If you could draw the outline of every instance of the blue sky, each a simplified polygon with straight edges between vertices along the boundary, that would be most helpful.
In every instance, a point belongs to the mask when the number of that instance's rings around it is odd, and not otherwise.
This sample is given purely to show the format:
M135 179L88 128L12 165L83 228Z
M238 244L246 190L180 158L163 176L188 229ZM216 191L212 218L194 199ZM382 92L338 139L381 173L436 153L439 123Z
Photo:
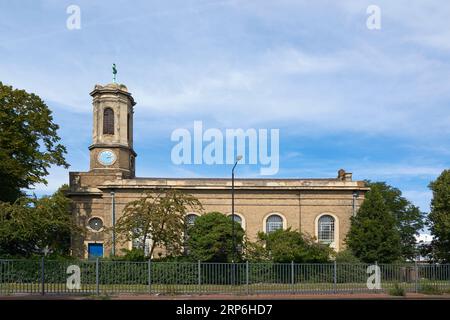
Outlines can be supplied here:
M170 158L172 131L178 128L192 129L194 120L202 120L205 127L226 128L280 129L280 171L276 177L334 177L341 167L353 173L354 178L385 181L401 189L406 196L425 211L429 210L430 193L426 185L444 169L450 167L450 4L443 1L284 1L225 1L46 1L0 1L0 80L15 87L34 92L43 98L53 111L63 142L68 148L70 171L87 171L89 166L87 146L91 143L92 119L90 92L96 83L105 84L111 81L111 63L118 65L118 81L127 85L137 103L135 110L135 143L137 176L193 177L228 177L231 166L173 165ZM67 170L52 167L48 186L38 185L34 191L38 194L50 193L68 180ZM381 7L381 31L366 28L367 8L371 3ZM81 30L66 29L67 7L74 4L81 8ZM259 166L241 165L238 169L238 177L258 177Z

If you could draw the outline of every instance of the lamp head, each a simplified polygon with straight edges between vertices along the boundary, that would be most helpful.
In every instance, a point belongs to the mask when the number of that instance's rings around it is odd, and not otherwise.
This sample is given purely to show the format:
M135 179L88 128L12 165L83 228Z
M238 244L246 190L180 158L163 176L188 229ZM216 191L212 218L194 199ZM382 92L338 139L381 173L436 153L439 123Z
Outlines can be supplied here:
M242 160L243 156L242 155L238 155L236 158L236 160L237 162L241 160Z

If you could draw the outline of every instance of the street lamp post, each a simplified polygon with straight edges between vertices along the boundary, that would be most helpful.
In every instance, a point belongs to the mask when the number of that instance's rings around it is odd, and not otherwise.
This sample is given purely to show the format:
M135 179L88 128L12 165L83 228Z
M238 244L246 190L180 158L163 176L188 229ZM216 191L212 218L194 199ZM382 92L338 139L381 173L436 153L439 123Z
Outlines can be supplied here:
M242 158L241 154L236 157L236 159L235 163L232 169L232 232L233 252L233 260L232 258L233 264L236 258L236 246L235 227L235 221L234 202L234 196L235 192L234 187L234 178L235 176L234 171L238 163Z

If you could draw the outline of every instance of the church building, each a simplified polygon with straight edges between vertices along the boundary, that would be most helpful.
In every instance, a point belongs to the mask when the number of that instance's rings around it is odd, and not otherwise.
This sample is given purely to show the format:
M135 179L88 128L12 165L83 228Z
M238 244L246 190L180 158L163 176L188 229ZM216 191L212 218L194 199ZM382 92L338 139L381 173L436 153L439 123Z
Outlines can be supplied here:
M199 178L183 179L156 177L135 177L136 154L133 144L133 110L136 103L125 85L114 83L103 86L98 84L90 94L93 99L93 124L92 143L89 147L90 153L90 168L88 172L70 172L70 189L68 196L73 200L73 214L80 225L86 227L87 231L82 238L72 239L72 247L73 255L86 258L111 255L111 235L103 229L113 226L113 222L119 219L126 204L141 197L143 193L158 189L166 189L173 188L191 194L199 199L204 208L204 212L218 211L231 216L231 179L221 178ZM321 179L235 179L235 219L241 224L249 239L255 240L258 232L270 232L279 228L297 230L314 237L320 242L330 244L337 252L345 247L344 241L350 225L350 218L355 215L368 189L363 181L352 181L352 174L340 169L335 177ZM133 242L128 243L117 243L114 249L118 254L121 248L132 248ZM202 213L190 212L186 218L191 222Z

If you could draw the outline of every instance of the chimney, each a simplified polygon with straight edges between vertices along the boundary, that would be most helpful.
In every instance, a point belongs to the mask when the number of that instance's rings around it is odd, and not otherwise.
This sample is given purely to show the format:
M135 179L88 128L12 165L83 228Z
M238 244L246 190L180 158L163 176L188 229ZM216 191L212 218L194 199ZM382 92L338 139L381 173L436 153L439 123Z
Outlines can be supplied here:
M338 174L337 179L343 181L352 181L352 173L347 173L344 169L340 169L338 172Z

